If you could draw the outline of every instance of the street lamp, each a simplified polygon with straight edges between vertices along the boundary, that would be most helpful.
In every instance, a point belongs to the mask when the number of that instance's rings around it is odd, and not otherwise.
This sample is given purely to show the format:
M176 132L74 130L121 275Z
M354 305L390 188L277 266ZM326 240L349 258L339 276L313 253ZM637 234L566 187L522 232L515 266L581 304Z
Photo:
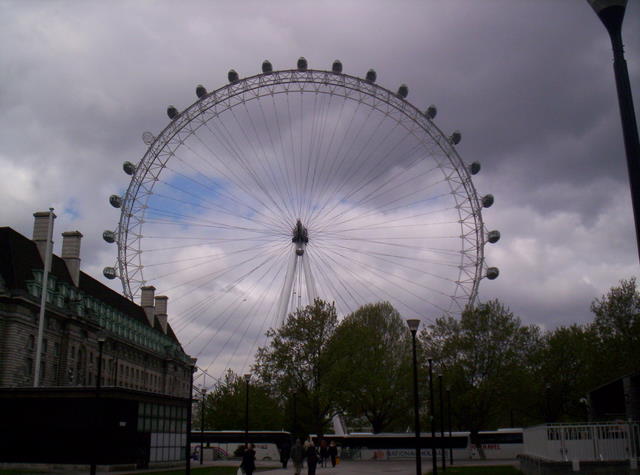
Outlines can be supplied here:
M418 382L417 373L416 335L420 323L420 319L408 319L407 322L409 328L412 336L413 364L413 375L414 397L414 410L416 442L416 475L422 475L421 458L420 427L419 414Z
M443 471L446 471L446 464L444 440L444 420L445 414L444 409L443 386L443 377L440 372L438 375L439 390L440 412L440 423L441 445L441 451L442 467Z
M451 442L452 439L452 424L451 401L451 390L449 386L447 386L446 389L447 400L448 426L449 438ZM453 465L453 457L452 446L450 443L449 448L449 459L450 465Z
M429 372L430 399L430 418L431 422L432 444L432 474L437 475L437 460L435 444L435 440L436 436L435 431L435 419L434 398L433 375L432 358L428 358Z
M248 447L248 441L249 419L249 384L251 376L250 374L244 374L245 386L245 442L245 448Z
M97 338L98 348L98 352L96 390L96 406L94 414L94 435L93 433L94 439L93 455L90 467L90 475L95 475L97 470L98 446L98 435L99 431L98 422L98 415L100 412L100 408L98 407L98 403L101 387L102 357L103 359L103 347L106 340L105 335L99 334Z
M587 0L598 16L608 31L612 45L614 60L614 69L619 106L621 118L631 193L638 251L640 257L640 145L628 71L624 53L621 31L627 0Z
M96 385L96 389L99 390L101 389L102 362L103 358L103 348L106 338L101 335L97 339L99 351L98 356L97 380Z
M204 464L203 463L203 459L204 437L204 426L205 414L206 394L207 390L203 386L201 393L202 393L201 408L201 417L200 415L201 421L201 432L200 453L200 465Z

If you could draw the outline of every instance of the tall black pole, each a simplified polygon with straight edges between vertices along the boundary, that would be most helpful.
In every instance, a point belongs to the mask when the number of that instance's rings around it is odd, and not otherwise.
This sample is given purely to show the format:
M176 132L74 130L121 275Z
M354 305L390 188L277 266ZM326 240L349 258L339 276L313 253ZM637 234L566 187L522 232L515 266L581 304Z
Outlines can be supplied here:
M185 457L185 475L190 475L191 471L191 446L192 416L193 394L193 375L196 369L195 362L195 358L192 358L192 362L190 380L189 394L187 411L186 432Z
M441 447L441 453L442 467L443 471L446 471L446 460L444 438L444 422L445 414L444 409L443 386L443 378L442 374L438 374L439 390L440 412L440 421Z
M449 438L450 442L452 439L452 423L451 392L450 387L446 387L447 401L448 425ZM453 452L451 442L449 446L449 459L450 465L453 465Z
M249 447L248 446L249 416L249 385L250 375L246 373L244 377L245 379L245 435L245 448Z
M432 474L437 475L437 454L435 442L436 438L435 423L434 394L433 380L432 363L432 358L428 358L429 370L429 375L430 397L430 419L431 423L432 443Z
M96 405L94 417L93 451L92 460L90 467L90 475L95 475L97 470L98 442L98 435L99 431L98 422L98 415L99 411L98 402L100 397L101 385L102 362L103 354L103 346L106 339L102 336L98 336L97 340L98 344L97 378L96 381Z
M421 458L420 428L419 411L418 379L417 374L417 363L416 340L416 330L411 329L412 338L413 360L413 375L414 397L414 421L416 440L415 442L416 446L416 475L422 475Z
M634 218L638 251L640 258L640 144L627 65L624 56L624 51L621 32L623 19L625 12L626 2L615 1L605 2L595 2L591 0L591 4L608 31L612 45L614 61L614 69L618 99L623 132Z
M204 424L205 418L206 396L206 390L204 387L202 390L202 394L200 422L201 435L200 450L200 465L204 464L203 463L204 436Z

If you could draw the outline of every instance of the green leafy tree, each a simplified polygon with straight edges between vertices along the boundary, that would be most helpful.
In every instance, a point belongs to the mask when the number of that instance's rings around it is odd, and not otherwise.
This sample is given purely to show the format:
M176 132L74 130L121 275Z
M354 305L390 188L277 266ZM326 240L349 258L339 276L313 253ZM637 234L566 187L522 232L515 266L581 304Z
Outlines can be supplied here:
M429 355L451 389L452 401L452 410L458 426L471 431L472 440L476 440L478 431L508 425L511 418L510 400L513 404L519 404L531 379L530 358L538 349L540 344L540 333L537 327L523 327L519 319L496 299L464 310L459 320L449 317L440 317L419 334L424 355Z
M222 380L217 384L206 394L205 403L205 428L209 430L245 430L245 416L247 389L247 384L243 377L230 370L225 373ZM268 388L260 382L251 380L249 384L249 430L281 430L283 425L283 411L277 399L272 396ZM199 430L202 405L198 403L195 407L194 420L194 430Z
M609 292L600 299L595 299L590 308L595 316L593 327L598 339L598 351L599 357L596 363L597 367L597 374L601 375L599 384L640 369L640 296L635 277L628 280L621 280L619 286L611 288Z
M276 330L271 329L266 333L270 340L269 345L258 350L254 370L271 391L281 399L295 399L299 427L302 432L322 434L335 413L335 395L329 383L328 372L330 365L327 346L337 327L337 316L334 304L329 304L317 298L314 303L289 315L284 325Z
M410 334L399 314L388 301L363 306L343 319L336 331L329 347L331 366L331 380L341 408L345 414L357 418L365 417L374 433L407 428L407 416L410 412L411 405L407 398L411 393L411 375Z
M549 422L557 422L582 421L586 420L586 405L580 400L597 384L594 372L594 363L598 357L597 350L598 343L596 333L590 325L583 326L575 324L568 327L559 327L544 335L541 349L536 357L537 363L536 377L532 378L531 385L532 392L538 395L536 406L537 410L532 411L540 421Z

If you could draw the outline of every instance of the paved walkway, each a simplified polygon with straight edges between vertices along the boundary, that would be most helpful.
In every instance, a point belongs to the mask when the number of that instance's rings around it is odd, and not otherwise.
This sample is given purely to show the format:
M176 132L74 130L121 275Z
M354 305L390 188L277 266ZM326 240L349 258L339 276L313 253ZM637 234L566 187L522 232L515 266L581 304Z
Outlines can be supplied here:
M316 475L353 475L378 474L415 475L415 460L404 460L400 461L343 461L335 467L318 467L316 471ZM511 465L517 467L519 466L518 460L490 460L486 461L472 460L466 461L455 461L454 466L472 466ZM294 475L293 465L289 464L287 469L278 469L256 472L254 474L285 474ZM423 459L422 464L423 473L428 473L431 469L431 459ZM230 465L229 461L204 463L208 466L215 465ZM273 466L274 462L257 462L257 466ZM302 470L302 475L306 475L307 471L306 467ZM200 465L196 462L192 467L199 467ZM438 465L439 474L442 468Z

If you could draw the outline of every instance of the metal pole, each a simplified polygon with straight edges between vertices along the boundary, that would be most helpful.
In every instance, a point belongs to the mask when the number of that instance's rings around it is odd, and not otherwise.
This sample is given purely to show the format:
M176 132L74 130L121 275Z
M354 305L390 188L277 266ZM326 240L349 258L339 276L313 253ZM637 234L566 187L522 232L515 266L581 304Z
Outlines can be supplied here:
M429 370L429 375L430 397L430 419L431 423L432 443L432 474L437 475L437 458L435 444L436 435L435 432L435 420L434 397L433 377L432 366L432 358L428 358Z
M206 388L202 389L201 413L200 420L201 418L201 428L200 426L201 431L200 454L200 465L204 464L203 463L204 436L204 424L205 418L206 396Z
M191 445L192 415L193 393L193 375L196 369L195 363L195 359L192 357L191 375L190 380L189 399L189 403L187 409L187 424L186 430L187 432L186 437L185 456L186 454L185 467L185 475L191 475Z
M97 374L96 389L99 391L101 388L102 366L103 355L103 351L104 339L100 338L98 338L98 348L99 346L98 363Z
M48 275L51 265L53 222L55 216L53 212L55 208L49 208L49 214L47 238L41 289L41 294L38 329L36 349L36 354L34 372L34 387L38 387L40 383L40 376L41 356L43 340L44 326L48 280Z
M248 446L248 442L249 420L249 385L250 375L246 373L245 378L246 387L245 396L245 448L249 447Z
M448 414L448 426L449 436L450 442L452 439L452 423L451 400L451 391L448 386L446 389L447 398ZM449 450L449 459L450 465L453 465L453 453L452 446L450 443Z
M614 69L617 93L622 126L630 186L638 252L640 258L640 144L627 65L624 56L624 51L621 32L626 5L613 5L604 7L600 10L592 4L596 12L608 31L612 45L614 60Z
M421 458L420 428L419 411L418 379L417 376L417 364L416 341L416 331L411 329L412 339L413 361L413 374L414 396L414 417L415 433L416 441L415 439L416 451L416 475L422 475Z
M446 460L444 440L444 420L445 414L444 409L443 386L443 378L442 374L438 374L439 389L440 411L440 420L441 446L441 451L442 467L443 471L446 471Z

